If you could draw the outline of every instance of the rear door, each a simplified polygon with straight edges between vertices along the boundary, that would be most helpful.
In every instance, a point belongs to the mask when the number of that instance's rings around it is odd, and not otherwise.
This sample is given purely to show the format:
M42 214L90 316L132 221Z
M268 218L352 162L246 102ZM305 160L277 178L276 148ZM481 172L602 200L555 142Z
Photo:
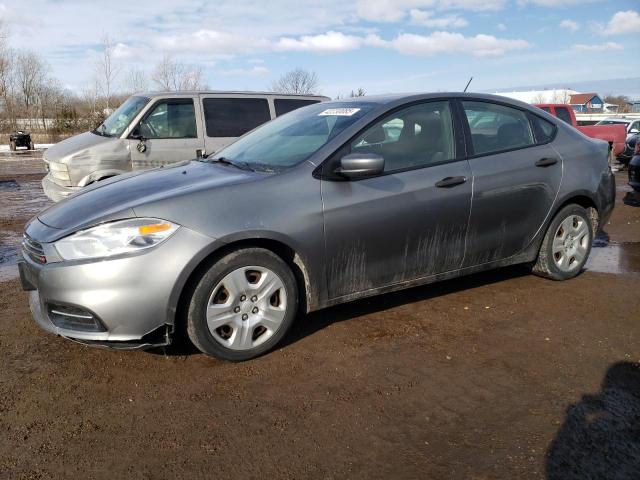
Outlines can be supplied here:
M132 138L128 139L131 154L132 166L133 170L150 168L172 163L196 158L204 147L202 127L197 122L198 107L194 102L194 98L181 97L179 98L168 98L157 100L149 109L132 132L132 136L140 135L142 140Z
M213 95L201 95L203 116L205 128L205 148L208 155L213 154L232 142L239 137L270 120L271 114L268 99L264 97L239 96L237 97Z
M562 176L562 159L549 144L555 134L555 125L527 111L507 105L480 100L459 102L466 129L467 147L470 153L469 163L473 177L473 196L464 267L472 266L508 258L520 252L528 245L545 222L558 192Z

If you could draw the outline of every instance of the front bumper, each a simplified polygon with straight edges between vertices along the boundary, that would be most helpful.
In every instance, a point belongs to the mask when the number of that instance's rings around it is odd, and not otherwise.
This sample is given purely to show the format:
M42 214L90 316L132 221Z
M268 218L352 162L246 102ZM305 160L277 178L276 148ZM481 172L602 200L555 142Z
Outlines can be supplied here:
M54 202L58 202L79 191L81 187L71 187L58 185L51 176L51 172L44 177L42 181L42 185L45 195Z
M213 240L181 226L173 236L158 246L137 254L94 261L72 262L60 262L40 264L25 253L20 269L24 288L29 291L30 308L36 323L46 331L87 344L120 348L133 348L166 344L169 340L168 333L174 321L175 305L172 304L178 280L188 275L189 265ZM63 328L52 316L52 309L60 305L88 312L97 318L102 331L89 331L84 328Z

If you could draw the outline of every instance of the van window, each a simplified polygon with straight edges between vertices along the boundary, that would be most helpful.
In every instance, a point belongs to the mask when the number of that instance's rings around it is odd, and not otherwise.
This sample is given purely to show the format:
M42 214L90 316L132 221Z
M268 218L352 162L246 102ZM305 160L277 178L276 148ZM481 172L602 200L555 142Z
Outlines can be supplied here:
M203 98L203 105L207 136L210 137L238 137L260 125L270 120L270 115L268 101L264 98Z
M197 130L195 117L194 104L192 99L168 99L159 101L153 108L149 114L140 122L139 131L144 138L151 139L160 139L197 138Z
M275 108L276 116L279 116L302 107L312 104L319 103L319 100L292 99L274 99L274 104Z
M535 144L527 113L518 109L488 102L462 101L463 106L468 122L471 134L474 152L477 155L525 147Z
M571 117L570 113L567 108L563 107L555 107L556 116L561 120L571 125L572 124Z
M136 96L132 96L124 102L121 106L105 119L103 123L92 132L104 136L120 136L142 109L149 101L150 99L146 97Z

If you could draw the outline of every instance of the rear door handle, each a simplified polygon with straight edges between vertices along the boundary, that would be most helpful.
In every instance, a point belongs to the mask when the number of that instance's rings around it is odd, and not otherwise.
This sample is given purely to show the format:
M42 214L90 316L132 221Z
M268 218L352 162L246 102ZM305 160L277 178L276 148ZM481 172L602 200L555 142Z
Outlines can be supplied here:
M555 158L542 158L535 163L536 166L541 167L545 167L550 166L556 164L558 160Z
M453 177L447 177L435 183L435 186L439 188L447 188L455 186L466 182L466 177L462 176L457 176Z

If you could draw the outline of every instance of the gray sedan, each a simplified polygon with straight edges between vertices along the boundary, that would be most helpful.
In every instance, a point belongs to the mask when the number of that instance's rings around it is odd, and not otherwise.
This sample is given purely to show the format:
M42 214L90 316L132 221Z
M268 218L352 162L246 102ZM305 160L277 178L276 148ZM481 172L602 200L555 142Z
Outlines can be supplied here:
M168 344L178 328L184 328L197 348L219 359L247 360L271 349L285 336L297 315L360 298L517 263L531 264L533 272L559 281L576 276L586 263L597 227L607 221L613 208L615 191L607 143L590 139L546 113L522 103L486 94L438 94L368 97L312 105L284 115L252 131L212 157L118 177L89 188L39 214L26 227L20 271L35 320L44 330L85 343L120 348L141 348Z

